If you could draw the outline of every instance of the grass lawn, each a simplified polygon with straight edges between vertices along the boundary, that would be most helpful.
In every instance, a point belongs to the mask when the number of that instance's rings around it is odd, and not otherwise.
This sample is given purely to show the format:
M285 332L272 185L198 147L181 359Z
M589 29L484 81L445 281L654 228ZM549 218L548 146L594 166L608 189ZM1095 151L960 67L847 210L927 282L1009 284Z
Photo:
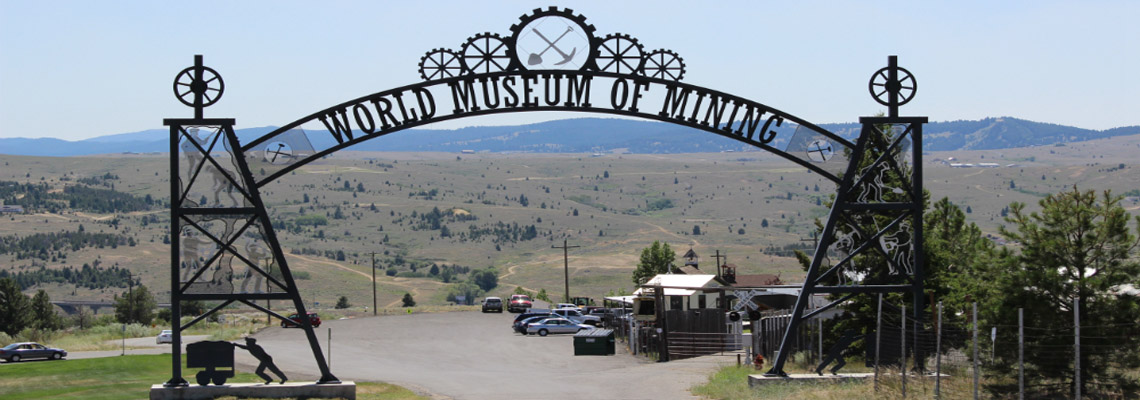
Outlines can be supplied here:
M0 366L0 397L8 400L25 399L141 399L148 398L151 385L164 382L170 378L170 355L138 355L77 360L28 362ZM423 399L405 388L382 383L357 382L357 395L359 399ZM256 375L240 372L226 382L261 382ZM184 370L184 375L191 383L196 369Z
M714 373L707 383L695 386L691 389L692 393L705 398L727 400L774 399L803 399L826 400L853 399L903 399L901 392L901 382L896 371L892 374L884 374L880 381L881 389L876 393L873 382L819 383L794 383L761 385L754 388L749 386L748 375L762 373L749 366L727 366ZM946 378L942 383L942 393L949 398L967 397L970 392L969 379L964 377L956 379ZM908 386L908 392L912 398L931 398L933 387L931 381L912 380Z

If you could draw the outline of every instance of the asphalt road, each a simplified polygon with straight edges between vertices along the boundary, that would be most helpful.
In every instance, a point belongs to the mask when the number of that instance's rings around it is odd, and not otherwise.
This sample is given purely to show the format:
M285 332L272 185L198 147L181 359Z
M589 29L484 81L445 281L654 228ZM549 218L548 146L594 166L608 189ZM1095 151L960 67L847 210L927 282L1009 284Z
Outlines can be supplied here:
M513 333L509 326L516 314L483 314L478 311L373 317L325 322L316 332L327 357L328 334L331 328L331 372L342 380L382 381L397 384L437 399L695 399L688 391L692 385L704 382L721 365L735 362L735 358L714 356L663 363L650 362L644 357L631 355L618 344L618 354L614 356L573 356L573 335L525 336ZM256 334L259 342L293 381L316 378L317 367L302 331L298 329L269 328ZM240 370L250 370L258 363L246 353L239 351L236 358Z

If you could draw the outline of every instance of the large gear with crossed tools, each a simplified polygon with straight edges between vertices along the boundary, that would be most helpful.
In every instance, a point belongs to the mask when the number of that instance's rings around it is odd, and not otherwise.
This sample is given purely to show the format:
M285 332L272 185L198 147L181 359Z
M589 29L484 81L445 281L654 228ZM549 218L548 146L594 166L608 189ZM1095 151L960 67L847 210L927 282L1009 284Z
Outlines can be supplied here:
M462 45L459 55L465 73L487 73L511 70L513 55L512 47L509 43L510 38L505 39L494 33L486 32L471 37Z
M682 58L673 51L664 49L659 49L652 52L646 56L642 69L643 75L654 78L679 81L683 78L685 71L685 65Z
M509 42L514 55L514 65L521 69L597 69L594 63L595 49L598 40L593 36L596 29L593 25L586 23L586 17L576 13L571 9L561 9L552 6L546 9L534 9L531 14L522 15L519 22L510 27L511 35ZM569 46L562 41L567 37L582 46ZM531 47L525 46L526 42L538 43L538 46ZM557 25L554 21L561 21L562 25Z
M637 39L625 34L616 33L605 36L594 49L594 59L598 71L607 72L631 74L641 73L645 60L645 53L644 48Z

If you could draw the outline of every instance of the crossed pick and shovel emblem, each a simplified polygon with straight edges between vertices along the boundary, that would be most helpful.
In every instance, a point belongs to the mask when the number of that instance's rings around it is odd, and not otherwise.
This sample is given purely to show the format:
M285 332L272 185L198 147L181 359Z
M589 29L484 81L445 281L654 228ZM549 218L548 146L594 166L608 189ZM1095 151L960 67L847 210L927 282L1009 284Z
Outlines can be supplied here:
M568 54L564 52L559 48L556 45L564 36L572 31L572 27L567 27L567 30L564 32L553 41L551 41L535 28L531 30L549 45L545 49L538 53L531 53L528 58L528 65L534 65L543 63L542 55L551 49L554 49L563 59L559 62L553 64L556 65L562 65L572 60L576 52L576 48L572 48L572 51Z

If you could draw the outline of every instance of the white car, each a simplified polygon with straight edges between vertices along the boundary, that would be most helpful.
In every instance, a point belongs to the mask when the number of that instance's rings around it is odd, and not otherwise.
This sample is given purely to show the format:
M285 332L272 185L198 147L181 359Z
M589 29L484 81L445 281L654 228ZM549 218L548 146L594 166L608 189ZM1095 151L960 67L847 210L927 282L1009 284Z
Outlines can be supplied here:
M563 309L556 309L551 311L551 313L559 317L567 319L579 324L586 324L594 326L597 326L601 324L601 318L593 315L583 315L579 309L575 308L567 308Z
M577 309L579 308L575 305L570 303L559 303L553 308L558 309L566 309L568 308L573 309Z
M156 338L156 344L172 343L172 330L163 330Z
M548 318L539 322L531 323L527 328L527 334L537 334L540 336L546 336L552 333L576 333L580 331L594 329L592 325L578 324L572 321L562 318Z

